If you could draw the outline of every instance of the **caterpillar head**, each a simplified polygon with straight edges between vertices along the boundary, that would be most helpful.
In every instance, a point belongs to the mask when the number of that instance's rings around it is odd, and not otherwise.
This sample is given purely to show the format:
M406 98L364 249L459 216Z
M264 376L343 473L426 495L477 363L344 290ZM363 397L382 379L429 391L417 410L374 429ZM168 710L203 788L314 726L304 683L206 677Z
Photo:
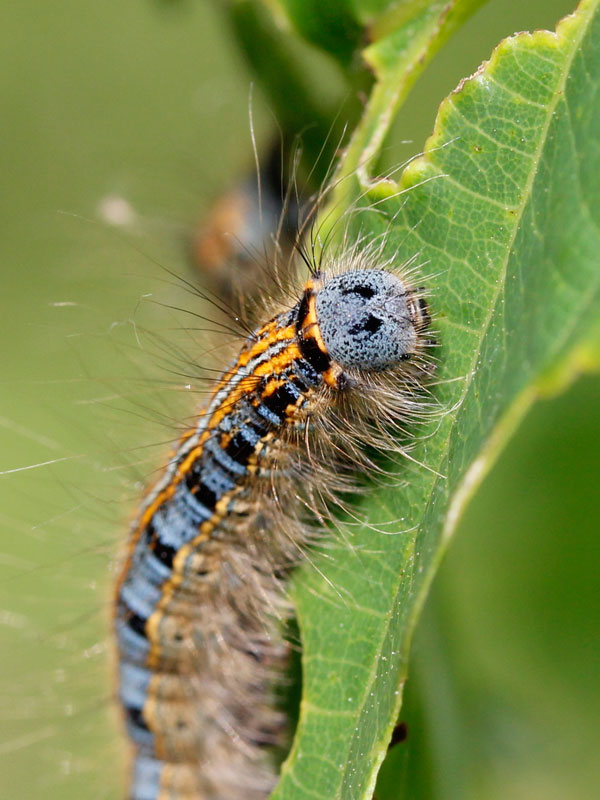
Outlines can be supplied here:
M397 366L418 352L420 343L420 333L427 327L429 320L425 301L394 274L385 270L371 269L359 269L340 274L326 281L316 296L316 313L321 337L330 357L342 367L374 372L381 372Z

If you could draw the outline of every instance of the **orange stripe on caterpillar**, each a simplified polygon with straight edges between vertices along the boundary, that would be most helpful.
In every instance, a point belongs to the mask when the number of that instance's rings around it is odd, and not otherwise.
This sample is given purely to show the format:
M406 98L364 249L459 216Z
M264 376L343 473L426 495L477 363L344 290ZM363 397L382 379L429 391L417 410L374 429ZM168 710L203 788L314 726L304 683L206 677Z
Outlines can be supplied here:
M135 756L130 796L136 800L153 800L162 796L177 800L259 800L266 797L276 782L270 747L286 743L285 718L274 702L277 682L285 667L288 650L279 630L289 611L285 593L285 574L303 558L306 546L315 536L315 526L304 511L316 497L350 489L352 474L370 463L359 446L361 442L389 450L398 449L392 421L407 416L414 402L414 389L426 374L428 313L424 302L404 278L379 266L376 249L352 250L349 268L340 274L337 264L310 278L292 309L278 313L244 342L238 358L216 383L193 429L181 437L161 478L147 496L131 536L129 552L117 587L116 630L120 668L119 694ZM345 415L343 427L329 424L339 414ZM327 509L315 508L319 519Z

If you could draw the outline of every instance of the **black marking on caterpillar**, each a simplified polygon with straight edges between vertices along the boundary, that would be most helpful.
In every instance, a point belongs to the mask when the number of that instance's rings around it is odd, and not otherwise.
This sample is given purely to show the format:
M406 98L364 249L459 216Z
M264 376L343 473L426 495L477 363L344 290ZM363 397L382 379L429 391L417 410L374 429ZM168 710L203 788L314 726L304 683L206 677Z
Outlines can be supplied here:
M307 546L320 536L315 520L326 519L329 506L355 487L355 475L371 468L370 447L389 453L403 452L397 438L403 422L424 408L419 391L430 370L430 318L423 288L413 285L410 270L383 256L384 238L368 244L363 239L336 252L327 247L318 260L301 251L312 272L291 308L281 304L270 319L245 338L238 356L215 383L208 401L175 446L162 476L147 494L134 527L116 592L116 633L119 655L119 695L135 757L129 797L135 800L258 800L267 796L277 780L269 749L286 744L286 720L274 703L276 687L290 654L280 630L291 612L284 591L289 570L303 560Z

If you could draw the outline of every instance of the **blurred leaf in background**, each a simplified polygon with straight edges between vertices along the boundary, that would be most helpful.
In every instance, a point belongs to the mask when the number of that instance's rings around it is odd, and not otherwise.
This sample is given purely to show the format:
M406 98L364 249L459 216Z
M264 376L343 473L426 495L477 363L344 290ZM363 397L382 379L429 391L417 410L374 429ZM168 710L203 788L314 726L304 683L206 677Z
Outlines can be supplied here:
M14 799L42 793L46 798L120 797L122 781L114 765L122 748L111 709L106 637L111 561L143 482L161 460L163 444L194 400L163 391L164 364L159 383L139 379L145 369L131 320L142 326L138 302L165 279L153 259L185 275L181 241L190 220L252 161L247 110L250 78L220 9L204 3L183 3L177 13L142 2L126 7L113 1L94 8L72 2L45 9L29 1L4 11L1 86L4 109L2 241L5 282L3 310L2 471L68 457L51 467L2 475L1 635L0 796ZM589 377L561 397L534 408L469 509L442 569L416 640L405 710L409 738L395 747L382 774L381 798L594 797L597 785L599 630L598 553L598 379ZM572 8L570 3L533 2L522 8L508 2L491 2L450 41L407 101L387 158L395 164L421 150L441 99L482 61L501 38L517 30L550 27ZM89 221L107 199L121 199L129 223L125 237ZM255 111L259 148L273 137L272 105L256 100ZM334 63L322 113L327 120L344 88ZM348 65L349 52L341 48L335 61ZM144 323L152 330L158 321L151 311ZM155 443L153 451L132 448ZM302 57L312 64L310 46Z

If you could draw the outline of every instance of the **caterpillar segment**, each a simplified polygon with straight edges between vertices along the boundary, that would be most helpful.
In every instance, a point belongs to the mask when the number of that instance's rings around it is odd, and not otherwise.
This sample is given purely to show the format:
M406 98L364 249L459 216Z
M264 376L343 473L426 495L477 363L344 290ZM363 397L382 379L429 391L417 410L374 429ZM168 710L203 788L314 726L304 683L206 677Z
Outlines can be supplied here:
M295 307L277 314L244 342L237 360L224 371L192 428L181 437L156 485L147 494L133 529L116 592L115 624L119 666L119 698L134 756L129 792L130 800L258 800L267 797L276 782L273 752L289 743L285 714L277 707L276 694L290 654L281 629L290 612L284 584L291 568L302 562L307 546L321 535L306 509L314 507L316 519L322 519L329 499L352 486L352 475L361 466L363 443L394 446L396 424L416 403L414 390L425 367L429 319L425 301L399 277L385 269L368 268L361 263L347 272L316 273L308 280Z

